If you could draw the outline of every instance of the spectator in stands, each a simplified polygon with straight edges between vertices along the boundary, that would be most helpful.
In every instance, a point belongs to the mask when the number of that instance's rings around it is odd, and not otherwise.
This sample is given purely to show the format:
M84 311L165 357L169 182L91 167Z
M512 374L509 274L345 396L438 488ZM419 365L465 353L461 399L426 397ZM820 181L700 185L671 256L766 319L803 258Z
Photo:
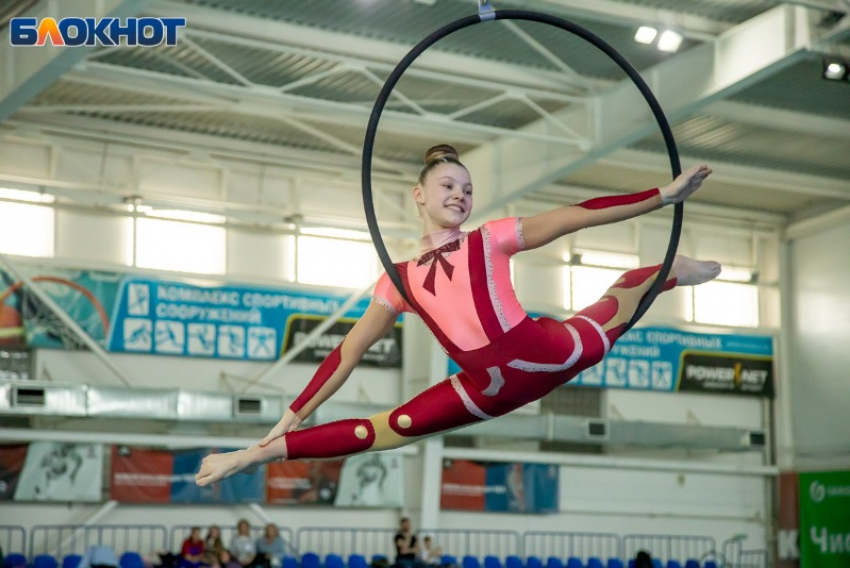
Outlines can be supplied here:
M442 556L443 552L441 547L434 545L430 536L425 536L423 540L423 545L420 556L421 562L429 566L438 566L442 565Z
M223 543L221 537L221 532L220 527L212 524L209 528L206 536L204 540L204 563L208 564L214 568L220 568L221 562L221 554L224 549Z
M190 535L183 543L181 549L181 555L180 568L199 568L203 565L207 565L204 562L205 557L204 553L205 549L204 542L201 535L201 528L196 526L191 528Z
M253 566L256 559L256 550L255 541L251 538L250 531L250 525L246 519L240 519L237 524L237 531L232 540L229 549L232 556L243 568Z
M258 562L263 564L267 567L276 568L282 566L282 560L285 553L285 544L279 533L278 527L273 523L268 523L265 527L263 537L256 540L256 547Z
M637 553L635 560L634 568L654 568L650 554L646 551L642 550Z
M417 562L417 558L420 553L419 545L416 537L411 530L410 518L404 517L400 521L400 528L394 539L397 553L396 560L396 566L403 568L412 568Z
M221 568L241 568L241 565L233 559L229 550L223 549L220 553L219 560Z
M89 547L79 563L78 568L117 568L119 564L118 558L112 548L107 546L98 545Z

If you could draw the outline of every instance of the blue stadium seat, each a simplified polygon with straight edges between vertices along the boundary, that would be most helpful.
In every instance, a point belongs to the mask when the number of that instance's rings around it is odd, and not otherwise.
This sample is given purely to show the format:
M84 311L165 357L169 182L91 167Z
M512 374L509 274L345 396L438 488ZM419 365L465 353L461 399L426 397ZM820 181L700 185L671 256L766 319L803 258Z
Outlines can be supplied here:
M457 557L450 555L442 555L441 560L441 564L444 566L458 566Z
M351 554L348 559L348 568L370 568L364 556L359 554ZM282 567L286 568L286 566Z
M652 559L652 563L654 568L664 568L662 563L660 559Z
M546 568L564 568L564 565L560 558L554 557L549 557L546 564Z
M33 559L32 568L58 568L58 562L54 556L45 554L43 555L38 555Z
M704 563L704 568L717 568L717 565L715 561L713 561L709 560Z
M135 552L124 552L119 559L119 564L120 568L144 568L144 562L142 558L139 553Z
M628 568L635 568L635 561L634 559L630 559L628 562Z
M587 564L587 568L604 568L603 564L600 558L594 557L589 557L588 560Z
M694 559L690 559L686 561L685 568L700 568L699 563L699 561Z
M311 552L307 552L302 555L301 560L301 568L321 568L321 563L320 558L317 553Z
M481 568L480 562L478 558L474 556L466 555L462 557L462 568Z
M622 561L616 558L609 558L607 565L607 568L624 568Z
M286 555L288 556L283 556L282 564L282 568L299 568L299 563L296 557Z
M3 560L3 568L19 568L27 566L27 561L26 557L22 554L16 553L9 553Z
M506 557L505 568L524 568L522 559L519 557L514 555L510 555Z
M677 561L673 560L668 560L666 568L681 568L681 564Z
M345 568L345 564L343 560L339 555L335 554L328 554L325 558L325 568Z
M584 568L583 565L582 561L578 558L575 557L571 557L567 559L567 561L566 568Z
M536 556L528 556L526 562L526 568L543 568L542 560Z
M79 565L82 559L82 556L76 554L72 554L64 557L62 564L62 568L78 568Z
M502 568L502 562L498 557L490 555L486 555L484 559L484 568Z

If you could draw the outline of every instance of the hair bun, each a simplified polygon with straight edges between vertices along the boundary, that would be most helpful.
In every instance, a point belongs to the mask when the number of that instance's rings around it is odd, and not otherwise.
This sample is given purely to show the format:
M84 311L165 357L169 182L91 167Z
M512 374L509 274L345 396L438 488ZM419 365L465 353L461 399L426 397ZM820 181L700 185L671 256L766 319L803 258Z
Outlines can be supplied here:
M428 164L434 161L445 159L449 159L455 161L459 161L459 156L457 150L450 145L445 144L441 144L429 148L425 154L424 163Z

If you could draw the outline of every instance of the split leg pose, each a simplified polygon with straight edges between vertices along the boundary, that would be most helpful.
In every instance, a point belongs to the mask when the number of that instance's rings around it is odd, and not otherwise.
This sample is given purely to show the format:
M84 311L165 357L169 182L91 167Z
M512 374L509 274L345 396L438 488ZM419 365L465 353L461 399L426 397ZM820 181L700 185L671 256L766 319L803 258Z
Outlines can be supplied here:
M629 270L594 304L562 322L550 318L530 319L517 300L510 279L510 257L520 251L534 249L577 230L628 219L686 199L700 187L711 171L706 165L692 168L665 187L628 195L599 198L527 218L509 218L488 222L472 232L461 232L460 226L469 216L473 203L471 177L450 145L431 148L413 195L423 221L422 252L417 258L396 265L411 303L405 302L385 273L378 283L370 306L345 339L320 366L312 380L268 435L258 444L244 450L207 456L195 481L204 486L256 464L282 459L306 459L342 457L362 452L396 448L421 439L505 414L541 397L601 360L623 332L660 270L660 265ZM428 389L396 408L367 418L352 418L301 430L297 426L343 385L367 349L390 330L402 311L416 312L463 371ZM702 284L719 275L720 265L677 256L664 288Z

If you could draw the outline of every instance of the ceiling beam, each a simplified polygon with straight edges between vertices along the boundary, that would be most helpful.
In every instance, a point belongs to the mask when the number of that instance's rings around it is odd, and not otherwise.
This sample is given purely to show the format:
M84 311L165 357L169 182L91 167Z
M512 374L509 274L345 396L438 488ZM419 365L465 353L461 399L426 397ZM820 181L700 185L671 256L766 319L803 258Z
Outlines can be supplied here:
M802 195L827 198L841 199L850 201L850 180L790 172L718 161L714 159L706 159L693 155L681 155L683 168L700 163L709 164L714 171L711 178L717 181L735 184L743 184L753 188L766 189ZM645 172L656 173L663 177L670 178L670 163L667 155L658 153L629 149L623 149L599 160L597 164L615 167L623 167Z
M93 46L68 47L48 45L37 47L20 47L11 45L11 25L0 31L0 61L3 61L3 71L0 75L0 121L3 121L31 100L94 50ZM126 18L135 15L146 7L150 0L78 0L74 2L41 2L23 16L41 19L49 17L59 20L65 17L84 15L97 18L108 17Z
M554 13L563 12L588 19L616 25L636 26L645 25L655 25L671 27L686 37L703 41L710 40L732 27L733 24L690 13L614 0L594 0L590 3L586 0L532 0L525 2L532 9L548 10Z
M823 116L744 103L729 101L718 101L705 108L700 114L726 119L737 123L770 129L781 130L798 133L809 134L831 138L846 140L850 139L850 120L834 117Z
M231 36L246 36L262 42L281 44L333 53L367 62L376 62L396 65L413 46L396 43L279 21L259 18L208 8L163 0L155 0L146 12L157 17L186 17L190 26ZM570 84L562 72L538 69L431 49L417 59L417 68L440 73L446 72L483 80L499 79L499 83L563 92Z
M711 103L734 94L807 56L807 50L817 38L813 37L808 12L805 8L780 5L721 34L715 43L701 45L679 54L645 71L642 76L652 88L671 123L698 112ZM642 103L632 82L627 80L619 83L594 99L596 122L593 126L595 143L589 151L565 152L556 157L542 149L524 148L516 141L504 141L498 151L502 154L526 156L520 168L509 169L509 163L493 177L501 180L497 192L485 198L483 207L479 207L476 220L494 215L508 204L599 160L657 131L658 127L646 105ZM478 148L476 162L493 163L496 156L493 148Z

